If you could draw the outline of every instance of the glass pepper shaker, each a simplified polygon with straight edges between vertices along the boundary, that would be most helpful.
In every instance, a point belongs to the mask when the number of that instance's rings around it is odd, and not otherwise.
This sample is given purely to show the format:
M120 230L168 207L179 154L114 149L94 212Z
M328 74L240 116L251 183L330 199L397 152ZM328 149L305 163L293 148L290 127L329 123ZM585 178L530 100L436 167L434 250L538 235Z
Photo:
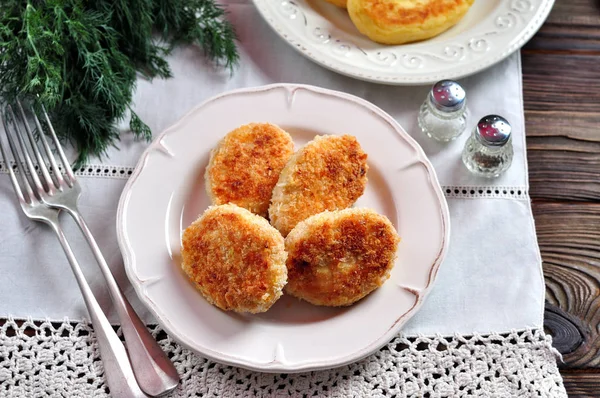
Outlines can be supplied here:
M511 164L513 156L513 152L511 134L512 130L508 121L503 117L496 115L489 115L480 119L466 143L462 155L462 159L467 168L474 173L486 177L497 177L509 168Z
M463 133L466 126L466 93L459 83L451 80L443 80L434 84L421 107L418 116L418 124L422 131L428 136L436 140L446 142L454 139Z

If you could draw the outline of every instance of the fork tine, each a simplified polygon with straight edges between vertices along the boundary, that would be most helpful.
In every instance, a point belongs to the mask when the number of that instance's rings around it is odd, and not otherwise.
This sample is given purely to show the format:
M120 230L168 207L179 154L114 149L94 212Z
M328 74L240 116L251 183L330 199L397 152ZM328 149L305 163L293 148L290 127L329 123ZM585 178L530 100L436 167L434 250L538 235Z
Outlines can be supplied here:
M52 124L47 113L45 108L43 104L40 104L43 112L44 117L49 128L51 135L64 167L67 174L70 180L70 184L74 183L76 180L75 176L73 172L66 156L58 139Z
M44 132L37 114L33 108L32 111L35 124L37 129L39 133L41 143L47 158L49 159L52 171L55 178L56 184L55 186L60 190L62 185L65 181L59 169L56 161L51 149L45 136Z
M28 180L27 181L25 170L22 164L22 161L15 146L11 136L11 130L9 127L8 117L4 111L0 108L0 112L6 135L11 152L16 165L19 170L19 176L27 195L27 198L24 194L14 172L12 167L9 166L9 157L8 159L6 148L0 138L0 148L5 162L11 177L11 181L16 192L19 200L22 204L27 203L32 204L35 198Z
M56 187L55 182L50 175L48 170L46 166L46 163L41 154L24 111L21 101L18 98L16 101L20 112L21 118L29 140L29 143L37 159L38 164L41 171L49 192L51 194L55 193Z
M18 142L20 147L27 166L30 172L30 176L34 183L35 187L38 191L38 196L40 196L46 191L42 184L40 180L36 169L35 169L29 153L29 150L23 138L23 135L19 126L18 119L11 106L7 105L8 112L10 113L16 133Z
M9 159L6 153L5 145L3 141L0 136L0 153L2 157L9 172L10 179L18 199L21 204L26 204L27 202L24 197L18 181L12 167L10 167Z

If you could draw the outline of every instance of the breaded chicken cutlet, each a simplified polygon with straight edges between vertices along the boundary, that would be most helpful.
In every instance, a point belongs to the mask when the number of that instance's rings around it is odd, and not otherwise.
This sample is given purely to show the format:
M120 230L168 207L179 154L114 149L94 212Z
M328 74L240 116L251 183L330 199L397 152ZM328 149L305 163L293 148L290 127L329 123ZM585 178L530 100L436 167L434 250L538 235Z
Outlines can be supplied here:
M255 313L267 311L282 294L282 290L287 281L286 256L284 240L280 233L263 218L233 204L210 207L184 231L182 238L182 266L183 270L201 293L209 302L224 310Z
M438 35L458 23L464 16L475 0L347 0L347 7L350 18L359 31L374 41L385 44L400 44L427 39Z
M239 127L227 134L211 152L211 156L205 175L207 193L214 205L233 203L263 217L267 214L273 188L277 182L281 171L293 153L294 149L292 139L289 134L277 126L266 123L253 123Z
M354 303L378 288L387 280L394 265L399 238L391 222L385 217L369 209L353 208L330 212L324 212L310 217L297 225L284 240L287 254L288 283L285 287L285 292L316 305L327 306L346 306Z
M285 166L273 191L269 213L271 223L285 236L290 232L295 225L312 215L328 210L337 210L349 207L363 194L367 181L368 166L366 162L367 156L363 151L355 137L348 135L339 136L331 135L317 137L294 154Z

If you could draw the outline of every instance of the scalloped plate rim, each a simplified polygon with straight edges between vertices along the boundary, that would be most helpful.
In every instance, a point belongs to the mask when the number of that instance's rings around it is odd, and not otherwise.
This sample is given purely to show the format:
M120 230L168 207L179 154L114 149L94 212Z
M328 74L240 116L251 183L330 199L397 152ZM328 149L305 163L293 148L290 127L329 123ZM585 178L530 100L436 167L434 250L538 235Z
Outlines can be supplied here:
M539 5L533 14L534 19L527 21L520 30L514 31L512 44L503 48L498 49L493 56L489 56L475 62L466 63L459 68L455 68L450 73L442 70L432 71L431 76L419 77L412 76L409 72L397 74L393 76L377 74L372 70L355 65L346 66L334 57L323 55L320 50L316 51L317 44L297 34L290 28L280 21L281 17L275 17L275 13L270 10L267 2L275 0L252 0L255 6L266 23L287 43L298 52L314 62L330 70L352 78L369 82L390 85L416 85L431 84L444 79L458 79L472 75L488 68L502 61L523 46L541 27L551 11L555 0L541 0ZM421 42L407 44L414 48L424 45L432 45L426 40ZM442 47L455 38L435 43L435 47ZM399 48L403 46L389 46L376 44L381 49ZM304 4L305 0L294 0L300 4ZM457 37L464 36L467 32L463 32ZM361 71L359 72L353 71L352 67ZM361 35L359 39L365 39Z
M433 166L418 143L400 126L398 122L378 107L363 99L346 93L309 85L283 83L247 88L235 89L215 96L201 103L156 137L143 153L122 192L118 206L116 224L118 244L122 253L126 274L140 300L169 334L183 346L214 361L227 365L240 367L251 370L272 373L282 372L291 373L329 369L355 362L378 350L396 335L401 327L419 310L432 287L442 262L448 250L450 235L450 217L447 203ZM196 344L173 326L169 320L164 318L146 294L145 289L135 270L135 254L131 248L126 230L125 216L129 203L129 199L137 180L142 173L151 155L162 146L161 142L166 136L176 133L179 127L194 114L211 103L225 97L239 94L264 92L281 88L292 90L299 88L353 102L366 108L389 123L398 134L415 150L418 160L426 169L430 187L434 193L439 205L439 215L442 227L441 236L441 247L434 262L430 267L426 287L419 291L414 304L410 310L401 315L385 334L366 346L344 357L316 362L307 362L296 364L285 364L274 362L269 364L255 363L242 357L234 357Z

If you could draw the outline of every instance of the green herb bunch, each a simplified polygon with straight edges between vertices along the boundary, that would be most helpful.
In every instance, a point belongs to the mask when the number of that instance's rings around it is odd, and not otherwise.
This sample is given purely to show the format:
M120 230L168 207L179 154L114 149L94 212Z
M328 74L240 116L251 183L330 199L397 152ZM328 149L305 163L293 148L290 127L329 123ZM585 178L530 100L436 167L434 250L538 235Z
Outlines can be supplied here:
M165 78L172 77L166 57L177 44L197 44L212 61L231 69L238 61L234 29L224 17L225 11L212 0L28 0L0 0L0 94L7 102L16 98L35 98L48 109L58 135L74 144L80 153L76 164L81 164L91 156L100 156L120 138L117 123L130 113L130 129L136 137L150 139L150 129L130 107L138 73L148 78L158 77Z

